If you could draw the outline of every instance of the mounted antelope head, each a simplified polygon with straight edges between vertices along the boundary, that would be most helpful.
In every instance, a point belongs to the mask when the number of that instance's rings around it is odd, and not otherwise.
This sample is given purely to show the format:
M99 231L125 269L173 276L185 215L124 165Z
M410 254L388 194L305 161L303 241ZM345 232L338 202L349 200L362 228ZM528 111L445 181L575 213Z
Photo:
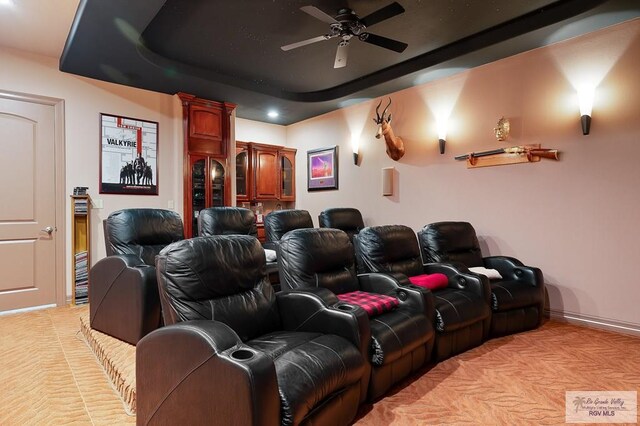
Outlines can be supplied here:
M391 100L389 97L389 102L383 111L381 116L379 113L379 109L382 103L382 99L376 108L376 118L373 118L374 122L378 125L378 129L376 133L376 138L378 139L382 136L384 136L386 147L386 152L389 157L395 161L401 159L405 151L402 139L395 136L390 124L392 119L391 113L386 115L388 109L391 104Z

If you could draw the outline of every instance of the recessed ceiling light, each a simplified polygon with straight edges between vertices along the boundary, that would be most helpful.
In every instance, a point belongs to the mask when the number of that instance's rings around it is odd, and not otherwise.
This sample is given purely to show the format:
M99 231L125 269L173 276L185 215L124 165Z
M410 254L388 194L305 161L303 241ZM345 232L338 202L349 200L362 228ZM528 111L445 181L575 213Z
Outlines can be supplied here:
M14 0L0 0L0 6L7 7L13 7L14 5Z
M269 110L267 114L269 118L276 118L280 115L279 114L278 112L274 110Z

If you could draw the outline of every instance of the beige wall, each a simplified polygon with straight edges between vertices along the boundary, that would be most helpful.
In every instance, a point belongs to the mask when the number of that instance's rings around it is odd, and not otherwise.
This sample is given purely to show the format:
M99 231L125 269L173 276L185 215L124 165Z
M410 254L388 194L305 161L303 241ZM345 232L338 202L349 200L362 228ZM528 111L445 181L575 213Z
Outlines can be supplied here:
M239 118L235 118L235 136L237 141L254 142L275 145L286 145L286 127L281 125L260 122Z
M454 76L392 94L393 129L404 139L407 154L397 163L386 157L383 142L374 138L375 126L371 121L377 100L333 112L287 127L287 145L297 147L297 207L310 210L317 226L317 214L326 207L351 206L361 209L367 225L405 224L417 230L427 223L445 220L471 221L489 255L511 255L544 270L552 310L629 325L640 330L639 288L632 271L640 258L640 229L638 225L640 168L637 161L640 156L640 78L640 20L636 20L460 73ZM561 161L544 160L538 163L466 170L464 162L453 161L453 155L529 143L561 150ZM306 190L305 150L339 144L340 190L310 193ZM574 83L585 77L600 79L596 92L591 135L582 136ZM434 115L450 108L451 114L445 156L438 153ZM397 180L394 196L381 196L381 168L395 166ZM492 129L503 115L511 121L512 133L507 143L496 141ZM351 155L351 134L360 132L361 166L354 166Z
M80 77L58 71L58 59L29 54L17 50L0 49L0 90L25 93L59 98L65 100L66 192L71 195L74 186L88 186L90 197L103 200L104 209L93 209L91 216L92 224L92 262L105 256L104 241L100 222L112 211L124 208L137 207L167 208L170 200L174 200L177 212L182 212L182 164L181 107L176 97ZM121 115L159 122L159 196L102 195L98 193L99 167L99 116L101 112ZM66 234L67 248L70 248L70 210L67 202L66 217ZM67 258L67 290L70 295L71 271L71 261Z

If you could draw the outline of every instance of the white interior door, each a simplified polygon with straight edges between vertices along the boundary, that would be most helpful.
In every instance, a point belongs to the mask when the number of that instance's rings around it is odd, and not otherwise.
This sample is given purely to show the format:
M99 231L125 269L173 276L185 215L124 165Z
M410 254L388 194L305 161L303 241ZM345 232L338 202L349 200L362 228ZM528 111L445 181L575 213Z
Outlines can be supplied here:
M0 97L0 311L56 304L56 260L55 239L64 237L56 235L55 222L55 115L54 106L21 100Z

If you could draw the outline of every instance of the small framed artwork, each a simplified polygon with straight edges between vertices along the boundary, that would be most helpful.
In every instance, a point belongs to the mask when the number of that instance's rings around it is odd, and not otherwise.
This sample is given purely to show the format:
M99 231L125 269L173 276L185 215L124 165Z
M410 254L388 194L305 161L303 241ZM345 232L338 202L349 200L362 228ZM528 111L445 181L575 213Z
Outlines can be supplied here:
M307 151L307 187L308 191L325 190L338 189L338 146L333 147L317 149Z
M100 156L99 193L107 194L158 195L158 134L159 126L157 122L100 113Z

